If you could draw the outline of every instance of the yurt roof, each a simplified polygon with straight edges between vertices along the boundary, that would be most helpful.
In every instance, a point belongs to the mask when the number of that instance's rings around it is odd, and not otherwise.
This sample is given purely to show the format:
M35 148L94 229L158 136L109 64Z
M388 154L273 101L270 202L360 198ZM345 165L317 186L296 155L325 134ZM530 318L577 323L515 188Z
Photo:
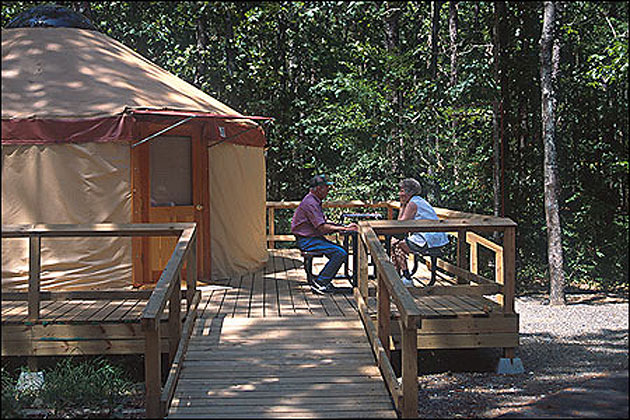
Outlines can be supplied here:
M263 129L253 120L266 120L270 118L245 116L148 60L121 43L97 31L65 27L29 27L23 28L2 29L2 144L32 144L78 142L134 141L132 125L137 118L164 118L172 123L187 118L219 121L214 126L220 141L262 147L266 144Z
M165 109L194 111L232 116L240 115L234 110L183 80L154 64L121 43L97 31L73 28L17 28L2 30L2 118L68 118L118 115L126 109Z

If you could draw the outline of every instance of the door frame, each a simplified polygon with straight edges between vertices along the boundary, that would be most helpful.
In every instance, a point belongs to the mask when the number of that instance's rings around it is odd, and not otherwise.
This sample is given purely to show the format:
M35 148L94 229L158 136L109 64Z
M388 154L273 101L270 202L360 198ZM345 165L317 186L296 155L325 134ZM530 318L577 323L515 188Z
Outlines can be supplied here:
M196 209L194 220L197 224L197 270L198 279L208 281L211 276L210 231L210 200L208 140L204 133L204 121L192 120L165 133L164 136L181 136L190 137L192 153L193 205ZM133 148L130 147L132 212L131 223L150 223L149 215L150 211L150 140ZM149 238L132 238L132 280L134 288L153 283L151 277L150 261ZM174 123L170 118L163 121L137 121L134 127L134 143L168 127Z

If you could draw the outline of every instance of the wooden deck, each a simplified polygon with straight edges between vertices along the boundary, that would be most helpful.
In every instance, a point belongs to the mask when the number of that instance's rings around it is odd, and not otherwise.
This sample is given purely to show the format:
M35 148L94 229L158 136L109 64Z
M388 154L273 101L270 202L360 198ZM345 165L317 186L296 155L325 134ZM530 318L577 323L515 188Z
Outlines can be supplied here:
M301 316L328 317L356 317L357 309L348 280L334 280L335 285L348 287L348 293L321 296L312 293L307 283L299 251L295 249L272 249L270 253L270 258L262 270L244 276L215 281L213 285L199 287L202 291L202 299L198 308L199 318L211 318L219 315L227 317L278 317ZM319 271L326 260L319 258L314 263L314 272Z
M145 344L141 328L141 315L147 303L147 299L118 299L114 300L52 300L42 301L40 312L41 316L36 322L28 321L28 303L24 301L2 301L2 328L3 332L2 356L48 356L71 355L126 354L143 353ZM182 300L181 320L185 321L186 300ZM161 318L162 325L166 325L168 317L168 307ZM162 337L168 339L168 328L162 328ZM167 351L168 343L166 339L162 343L163 351Z
M191 338L181 363L179 377L168 412L168 418L278 418L287 417L324 418L397 417L393 401L374 357L374 346L370 344L349 281L335 279L335 285L348 287L347 292L321 296L310 292L299 252L295 249L271 249L268 263L257 272L200 286L201 296ZM42 301L38 325L28 325L26 301L2 301L3 355L95 354L143 352L144 346L139 321L147 300L139 299L120 299L107 301L85 300L62 300ZM502 347L518 345L518 314L503 314L499 304L486 297L463 294L424 296L421 288L411 288L412 295L423 319L417 330L417 349L447 348ZM370 280L367 310L372 319L376 318L375 280ZM401 349L398 322L393 322L388 349ZM438 286L452 287L456 279L443 275L438 280ZM422 263L415 277L428 279L430 272ZM322 269L325 259L314 259L314 273ZM41 337L28 345L26 334ZM400 316L392 303L391 320ZM168 339L161 342L162 352L168 351ZM163 338L168 338L168 328L161 328ZM186 301L182 299L182 321L184 317ZM168 307L161 320L166 324Z
M190 342L169 412L169 418L396 418L396 413L375 361L361 322L356 314L348 317L320 317L304 316L296 317L234 318L222 317L198 320Z
M168 418L368 418L396 418L396 411L379 371L357 310L348 280L334 280L339 287L348 286L347 293L321 296L311 292L307 284L300 254L296 249L270 249L270 259L262 270L237 278L231 278L210 286L201 286L202 296L195 325L169 412ZM313 263L316 273L326 261L321 259Z

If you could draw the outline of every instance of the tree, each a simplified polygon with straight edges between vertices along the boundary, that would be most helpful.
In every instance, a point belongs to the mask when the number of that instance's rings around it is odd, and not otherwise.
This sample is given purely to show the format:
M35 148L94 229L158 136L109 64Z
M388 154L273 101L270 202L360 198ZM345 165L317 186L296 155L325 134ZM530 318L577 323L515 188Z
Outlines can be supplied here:
M396 139L399 149L399 153L397 157L390 153L394 163L393 167L395 172L399 172L400 168L398 162L404 162L404 139L399 133L401 125L400 110L402 102L402 93L397 75L392 75L390 83L391 94L390 101L392 110L395 117L390 132L393 145ZM400 34L399 31L399 21L403 5L399 2L391 2L389 1L385 3L385 33L386 47L390 60L394 60L399 53Z
M507 79L506 70L504 67L504 52L507 41L507 31L505 27L507 17L505 1L494 1L493 48L494 76L498 91L493 100L493 180L494 216L505 216L505 172L506 142L504 132L505 107L507 92Z
M450 85L453 86L457 83L457 36L458 28L457 1L450 0L449 3L449 28L450 50L451 65L450 78Z
M555 82L558 65L559 52L554 50L556 18L556 3L552 1L545 1L544 6L544 16L542 32L540 43L540 66L542 109L542 126L544 146L544 196L548 243L548 253L550 284L550 305L563 305L565 301L564 288L565 283L563 265L562 238L558 200L559 192L558 177L555 116L556 103Z
M431 34L430 42L431 48L431 52L429 68L429 73L432 79L436 80L437 72L438 46L440 19L439 12L442 5L442 0L435 0L431 2L431 13L432 17Z

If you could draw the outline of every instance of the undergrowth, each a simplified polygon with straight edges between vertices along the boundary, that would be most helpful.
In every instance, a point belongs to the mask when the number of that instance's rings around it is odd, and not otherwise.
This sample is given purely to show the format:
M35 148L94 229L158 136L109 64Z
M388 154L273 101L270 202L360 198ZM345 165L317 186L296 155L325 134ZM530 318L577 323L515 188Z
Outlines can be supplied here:
M112 410L123 403L133 390L134 385L122 367L113 364L101 357L78 361L71 357L62 359L50 368L44 369L44 384L40 389L20 390L16 387L20 372L28 372L27 368L22 368L14 375L2 367L2 418L13 418L22 416L24 408L45 408L54 410L53 416L63 411L88 407L92 410Z

